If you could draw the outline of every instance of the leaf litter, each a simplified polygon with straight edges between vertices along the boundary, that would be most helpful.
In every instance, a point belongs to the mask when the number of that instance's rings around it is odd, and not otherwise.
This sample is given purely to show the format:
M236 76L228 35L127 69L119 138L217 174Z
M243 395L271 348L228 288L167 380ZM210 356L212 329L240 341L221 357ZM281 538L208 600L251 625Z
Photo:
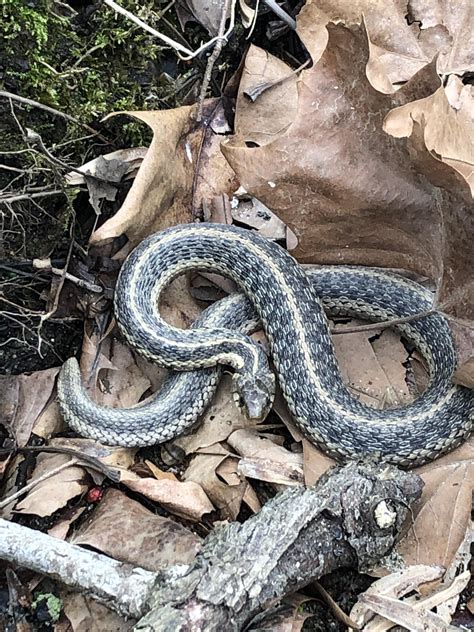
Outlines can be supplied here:
M409 23L398 5L308 0L298 17L297 30L312 59L312 66L295 70L254 44L248 50L240 79L232 137L221 101L206 100L207 126L194 123L195 106L151 112L128 112L153 130L151 147L121 150L87 163L80 169L114 182L136 176L122 208L94 232L90 242L105 252L106 242L125 234L133 245L152 233L177 223L193 221L200 212L210 220L243 225L283 244L303 263L345 263L402 269L428 277L437 285L437 305L453 318L460 331L461 383L474 384L472 361L472 280L468 272L471 253L469 224L474 156L466 137L473 132L473 93L457 76L474 69L467 42L472 7L461 1L450 11L438 4L414 0L408 3ZM53 518L51 533L151 570L193 559L201 539L189 527L207 532L214 520L237 520L262 508L267 485L274 491L292 485L311 485L335 463L299 434L279 397L270 416L260 427L247 421L233 405L228 376L224 376L215 399L195 431L164 446L151 460L137 451L103 447L82 439L51 438L65 430L54 397L57 369L3 379L2 421L20 448L38 436L50 446L69 446L115 468L120 474L120 491L110 485L106 475L67 454L39 454L26 482L42 481L2 511L5 516L24 514ZM373 583L351 612L366 631L389 629L393 624L448 628L459 596L469 579L465 549L470 522L474 454L471 440L450 454L417 470L425 483L423 495L413 509L413 520L390 559L374 572L386 576ZM426 369L395 332L384 330L333 336L343 378L356 396L377 408L402 405L414 399L408 373L416 373L418 385L426 381ZM117 338L112 323L97 329L97 320L88 319L80 365L92 396L101 404L119 407L135 405L160 387L166 373L137 357ZM79 595L65 594L64 611L74 630L120 629L112 613ZM161 306L168 323L188 327L202 309L191 296L189 279L180 279L167 291ZM305 622L297 604L289 603L258 629L298 630ZM4 498L16 491L15 473L25 457L18 455L5 463ZM213 34L217 16L203 12L202 2L180 3ZM200 298L232 288L212 275L200 275L207 285ZM100 199L114 199L112 188L95 184L93 205L98 213ZM106 490L94 508L80 503L97 484ZM335 329L361 324L340 319L332 324ZM392 572L397 555L408 568ZM80 174L70 173L70 185L82 184ZM442 86L438 73L449 75Z

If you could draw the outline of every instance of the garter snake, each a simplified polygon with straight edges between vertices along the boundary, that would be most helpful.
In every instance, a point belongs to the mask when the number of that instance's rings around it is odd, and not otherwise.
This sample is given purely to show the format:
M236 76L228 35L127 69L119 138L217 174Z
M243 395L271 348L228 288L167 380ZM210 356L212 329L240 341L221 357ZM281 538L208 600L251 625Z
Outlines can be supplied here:
M272 403L274 379L263 350L246 335L261 323L266 333L278 381L295 422L309 439L337 460L373 454L408 468L432 460L459 445L472 429L474 391L453 384L451 379L456 366L456 354L448 321L439 313L397 326L406 338L411 339L427 360L431 378L428 388L414 403L393 409L375 410L356 399L344 385L334 352L324 308L332 312L379 321L412 315L431 309L434 295L423 287L404 278L369 268L347 267L319 267L308 274L283 248L251 231L224 225L203 223L177 226L146 238L129 256L122 267L115 290L115 313L120 330L130 345L146 358L175 371L151 399L130 409L113 409L96 405L82 389L77 362L70 358L62 368L58 384L59 401L66 420L78 433L112 444L134 446L153 445L174 438L193 427L212 398L224 365L233 367L235 395L250 418L263 418ZM161 291L177 276L192 269L210 270L232 278L243 291L222 300L205 311L190 329L184 330L171 326L160 316L158 304Z

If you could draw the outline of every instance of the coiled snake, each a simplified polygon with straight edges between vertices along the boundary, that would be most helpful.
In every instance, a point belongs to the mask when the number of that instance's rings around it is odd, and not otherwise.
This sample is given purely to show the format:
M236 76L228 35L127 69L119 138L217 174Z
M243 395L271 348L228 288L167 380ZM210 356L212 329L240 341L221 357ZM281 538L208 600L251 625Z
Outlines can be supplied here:
M172 439L193 427L213 396L224 364L233 368L235 395L249 418L262 419L271 405L275 381L264 351L247 336L261 322L267 336L281 389L293 418L304 434L331 456L341 459L373 454L408 468L436 458L456 446L471 432L474 406L474 392L450 382L457 362L449 324L440 313L399 325L398 329L420 349L428 363L431 381L426 391L412 404L390 410L376 410L355 399L344 385L334 352L323 306L336 313L379 321L417 314L432 308L432 293L404 278L367 268L322 267L307 274L283 248L251 231L217 224L180 225L146 238L131 254L122 267L115 291L115 313L120 329L130 345L145 358L180 372L171 374L160 391L144 403L128 409L113 409L96 405L82 389L77 361L69 359L61 370L58 387L60 405L67 422L80 434L114 445L137 446L152 445ZM232 295L207 309L188 331L175 328L164 321L158 312L158 296L174 277L191 269L206 269L232 278L244 292Z

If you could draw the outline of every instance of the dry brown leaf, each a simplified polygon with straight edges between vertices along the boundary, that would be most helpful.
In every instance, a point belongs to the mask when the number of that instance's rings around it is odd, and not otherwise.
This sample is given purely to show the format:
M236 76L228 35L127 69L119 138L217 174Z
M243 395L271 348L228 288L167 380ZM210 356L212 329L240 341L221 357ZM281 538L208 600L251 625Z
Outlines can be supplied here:
M233 188L234 175L226 163L219 149L219 143L212 139L214 132L206 117L222 116L222 109L216 101L206 102L204 117L207 125L198 125L194 119L197 106L188 106L175 109L150 112L129 112L125 113L147 124L153 131L153 140L124 203L118 212L93 233L90 240L91 244L99 244L125 233L133 243L137 243L150 234L176 224L189 222L193 219L192 208L199 208L203 196L209 197L211 190L215 196ZM203 193L193 190L195 184Z
M126 621L116 613L92 598L87 597L79 593L71 592L63 590L60 595L63 605L63 611L70 623L73 632L130 632L135 622L132 618Z
M25 374L14 376L0 376L0 388L2 395L0 402L0 417L3 423L11 432L19 447L24 447L28 441L35 423L43 412L53 396L58 367L35 372L30 375Z
M149 460L145 460L145 463L153 475L157 480L165 479L177 481L177 477L171 472L162 470Z
M439 72L443 74L461 74L473 69L474 63L473 53L474 47L474 38L472 26L474 17L474 7L470 0L451 0L447 2L432 2L432 0L410 0L409 9L412 19L418 23L419 35L415 32L422 46L432 58L438 50L442 51L438 68Z
M178 438L173 441L174 444L182 448L188 454L196 453L200 448L204 448L226 440L231 433L235 430L247 427L256 423L247 419L237 408L231 394L231 385L232 377L228 375L224 375L217 390L216 394L211 404L201 419L199 426L192 433Z
M94 331L90 336L86 330L84 336L81 352L80 365L83 384L84 387L95 400L98 390L96 387L97 377L100 370L113 368L113 365L107 357L110 352L111 339L107 337L103 338L101 334Z
M474 439L472 438L456 450L430 464L417 469L425 484L421 498L413 506L414 523L396 547L396 552L401 555L407 565L423 564L436 565L449 568L470 527L472 494L474 487Z
M73 498L85 492L88 488L86 481L86 474L83 468L76 465L72 465L61 470L37 484L15 507L14 512L38 515L42 517L50 515L67 504ZM27 482L31 482L71 461L71 457L63 454L40 454L37 459L37 463L32 475Z
M183 29L187 22L193 18L206 29L211 36L216 36L218 32L225 0L214 0L210 2L207 0L180 0L178 4L183 6L190 15L179 13L181 25Z
M306 486L314 485L319 478L331 467L332 467L337 463L331 459L315 447L311 442L306 439L303 439L303 459L304 481Z
M362 30L329 25L329 43L319 61L310 69L301 71L298 82L297 113L292 123L284 132L273 136L262 147L246 146L247 139L237 127L236 135L221 147L245 189L274 211L295 233L299 241L293 253L301 262L344 263L406 269L432 278L440 284L440 305L456 317L470 318L474 303L469 294L473 289L470 273L472 252L469 227L472 215L469 189L465 181L448 166L438 161L427 151L416 127L409 141L393 138L383 130L383 119L394 107L431 95L439 86L439 79L432 65L425 67L394 95L384 95L374 89L366 79L367 43ZM263 131L268 127L267 120L276 104L271 90L263 93L253 121L254 126ZM251 46L245 62L250 69L259 53ZM314 9L314 3L305 7L308 25ZM249 107L241 89L238 98L237 111L243 102ZM301 38L310 45L310 34L300 29Z
M109 336L94 333L84 336L80 363L84 386L94 400L100 404L120 408L132 406L142 400L145 393L149 390L156 392L161 386L168 373L167 371L133 353L128 346ZM191 296L187 278L183 277L175 280L164 292L160 302L160 310L165 320L176 327L188 327L197 317L202 310Z
M78 170L84 173L88 173L93 175L97 175L97 164L100 158L108 162L113 161L123 162L127 164L127 168L125 172L128 178L132 174L134 174L142 162L148 150L144 147L130 148L120 149L91 160L79 167ZM66 181L71 187L86 183L86 179L75 171L68 173L65 177Z
M121 408L129 407L139 402L142 396L150 387L150 382L143 374L137 365L134 356L129 347L120 342L113 340L111 346L110 362L112 363L113 368L103 370L99 375L96 391L96 401L103 405Z
M263 481L277 485L290 486L298 486L303 484L303 463L298 468L291 464L285 463L271 459L258 457L241 458L238 467L238 471L240 475L250 478Z
M247 483L243 497L243 501L250 509L253 513L257 513L261 510L262 506L260 501L255 491L251 485Z
M143 567L151 571L157 571L174 564L186 564L192 561L200 548L200 539L186 528L169 519L154 514L118 490L108 489L95 510L74 534L70 541L72 543L90 546L120 561Z
M440 567L425 565L414 565L392 573L375 581L362 595L375 595L394 598L402 597L409 593L419 590L420 585L431 583L432 584L440 579L443 574L443 569ZM359 600L352 608L350 613L350 617L365 630L368 623L368 630L375 632L381 632L385 629L389 629L391 626L385 627L386 620L378 616L363 602Z
M271 141L275 135L283 133L292 123L296 115L298 102L297 98L296 77L285 63L275 58L266 51L256 48L253 56L251 65L246 63L241 78L239 89L242 95L236 115L235 126L248 142L264 145ZM271 90L274 106L269 117L266 112L264 100L258 99L254 101L247 96L249 90L254 90L262 84L271 84L278 82ZM260 121L263 116L267 116L266 126L260 127ZM287 77L285 81L278 81Z
M232 216L235 221L255 229L262 235L272 240L285 240L287 235L287 228L283 222L269 209L258 200L253 199L240 201L237 206L232 207Z
M301 453L294 453L278 445L255 430L245 429L232 432L227 441L236 452L244 457L239 463L238 470L242 475L280 485L301 485L303 481L303 457Z
M311 44L326 41L320 27L330 21L341 22L347 26L365 23L370 47L370 56L367 66L367 74L373 86L383 92L392 92L402 83L407 81L438 54L437 69L440 74L460 74L474 69L472 23L474 18L472 3L468 0L441 3L430 0L411 0L407 3L388 3L383 0L356 0L350 3L343 0L308 0L297 18L297 28L311 31ZM310 51L315 61L320 58L321 44L316 54Z
M18 470L25 460L25 456L22 454L16 454L5 463L9 466L5 468L6 475L2 480L2 501L10 497L18 491ZM4 507L0 509L0 517L9 520L12 518L13 513L13 509L16 503L16 499Z
M189 280L185 277L179 278L172 282L168 288L164 291L160 301L160 313L166 321L176 327L183 328L188 328L200 314L202 310L193 298L191 294Z
M328 457L307 440L294 423L280 389L277 389L273 409L278 415L289 431L295 442L301 442L303 449L303 463L304 483L307 487L315 484L315 483L325 471L337 463Z
M406 629L416 632L424 632L428 630L441 630L444 632L459 632L459 627L448 625L442 617L428 610L417 610L414 605L398 600L378 595L370 595L364 594L360 596L360 600L380 615L392 622L402 626Z
M64 422L60 410L58 401L55 399L48 404L35 422L33 429L34 434L48 440L54 435L64 429Z
M343 378L355 396L359 397L362 401L376 408L381 408L396 405L399 401L390 381L379 361L369 340L375 332L361 332L333 336L333 342ZM392 368L397 369L404 375L405 371L402 365L395 364ZM403 347L399 337L394 341ZM393 348L387 347L387 354ZM335 330L345 328L336 326Z
M394 403L401 405L411 402L413 398L411 397L406 380L406 369L402 364L407 362L407 352L398 334L394 331L390 329L384 329L376 339L370 341L372 347L378 362L391 387L391 391L394 396Z
M474 93L471 85L463 85L462 81L456 76L450 76L446 88L441 87L428 97L407 104L393 110L387 114L383 126L386 132L398 138L411 136L415 121L423 126L424 141L428 150L435 153L442 161L448 164L458 171L468 183L474 195L474 145L470 140L474 135Z
M200 485L190 480L182 482L165 479L158 480L150 477L143 478L129 471L121 472L121 483L133 490L160 504L170 512L176 515L192 521L199 521L205 513L213 511L214 507L203 489Z
M210 446L207 450L213 450L214 454L196 454L192 459L184 474L185 481L193 481L202 487L214 505L220 512L223 519L234 520L237 518L247 486L246 481L240 481L239 484L235 484L235 480L231 480L232 484L229 484L217 476L216 472L221 465L227 459L231 460L233 469L236 471L237 465L237 459L227 456L228 452L224 450L219 443L214 446Z
M61 518L47 531L48 535L55 537L59 539L65 540L67 536L73 522L79 518L86 509L86 506L80 506L78 507L73 507L66 512L61 514Z
M453 381L469 388L474 388L474 323L471 321L467 322L463 320L450 319L450 325L454 335L455 343L458 353L458 367L453 377Z

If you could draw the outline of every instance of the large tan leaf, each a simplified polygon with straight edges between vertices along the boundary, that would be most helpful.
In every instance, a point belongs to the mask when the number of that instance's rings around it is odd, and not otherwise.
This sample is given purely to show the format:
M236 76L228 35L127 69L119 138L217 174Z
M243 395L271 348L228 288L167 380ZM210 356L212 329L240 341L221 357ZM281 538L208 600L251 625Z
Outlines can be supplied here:
M474 440L471 439L460 448L428 465L419 468L415 471L421 476L425 484L421 498L415 504L413 508L414 521L410 529L395 549L403 558L407 565L420 564L436 565L449 568L459 549L471 524L471 503L474 486Z
M115 489L109 489L96 509L74 534L70 541L75 544L88 545L118 560L142 567L152 571L157 571L171 565L190 563L200 548L200 539L186 528L169 519L154 514L137 502Z
M43 480L27 493L26 497L16 505L15 512L38 515L42 517L50 515L67 504L73 498L86 491L88 487L86 480L86 473L82 467L75 465L68 467L67 463L71 461L71 457L63 454L39 454L37 463L29 482L42 478L51 472L51 476ZM66 469L61 469L63 465Z
M412 133L415 120L423 127L424 141L428 150L433 152L444 162L450 165L460 173L466 180L474 194L474 144L471 140L474 136L474 93L471 85L464 85L459 78L453 75L449 79L446 88L441 87L428 97L404 105L389 112L384 122L384 130L396 137L409 137Z
M292 253L303 262L345 263L407 269L427 276L439 282L442 305L456 316L471 317L473 301L469 296L474 289L468 271L471 265L470 227L472 220L470 193L464 180L449 167L429 154L415 130L409 142L387 135L383 128L384 117L394 107L431 95L439 86L439 80L432 65L424 68L402 89L394 95L384 95L374 89L366 79L367 43L363 30L329 25L329 43L321 58L311 69L302 71L298 82L297 113L291 125L281 133L271 135L263 146L247 146L247 138L237 128L235 136L223 145L223 150L246 190L274 211L295 233L300 243ZM266 130L265 114L269 117L274 106L272 91L267 89L259 98L259 120L253 124ZM245 67L252 68L254 58L262 54L250 48ZM241 87L237 109L244 99L243 90L250 88L247 84ZM435 186L428 178L432 178L445 188ZM455 302L449 298L455 292Z
M188 222L193 219L193 210L199 209L202 198L223 193L232 189L233 174L220 152L219 143L215 141L212 123L216 119L218 126L222 125L223 112L219 102L211 101L206 104L204 124L198 125L194 119L197 106L187 106L171 110L125 113L147 124L153 131L153 140L124 203L117 213L91 235L91 244L98 244L125 233L133 243L137 243L150 234L176 224Z
M205 449L207 453L198 453L192 459L184 474L186 482L201 486L216 508L220 510L221 518L231 520L236 520L248 485L245 480L241 480L236 473L239 460L228 456L228 452L218 443ZM219 476L220 468L225 466L227 460L231 462L226 467ZM229 477L229 466L232 473Z
M469 0L448 0L441 2L434 0L411 0L407 3L394 0L355 0L351 2L344 0L307 0L306 4L298 17L298 25L315 30L315 24L319 25L315 40L324 41L320 26L330 21L351 25L365 23L370 47L370 56L367 67L367 75L374 86L385 93L393 92L397 86L411 78L414 74L438 55L437 70L444 74L455 73L460 74L474 69L474 46L472 25L474 18L474 4Z
M24 374L13 376L0 376L0 389L2 393L0 400L0 415L1 423L7 427L20 447L24 447L28 441L33 428L36 422L45 410L53 396L56 376L59 370L57 367L40 371L36 371L30 375Z
M121 472L121 482L129 488L160 504L172 513L179 516L192 521L197 521L201 520L203 514L213 511L214 507L202 487L193 481L186 481L182 482L177 480L164 479L158 480L151 477L142 478L136 474L130 471Z

